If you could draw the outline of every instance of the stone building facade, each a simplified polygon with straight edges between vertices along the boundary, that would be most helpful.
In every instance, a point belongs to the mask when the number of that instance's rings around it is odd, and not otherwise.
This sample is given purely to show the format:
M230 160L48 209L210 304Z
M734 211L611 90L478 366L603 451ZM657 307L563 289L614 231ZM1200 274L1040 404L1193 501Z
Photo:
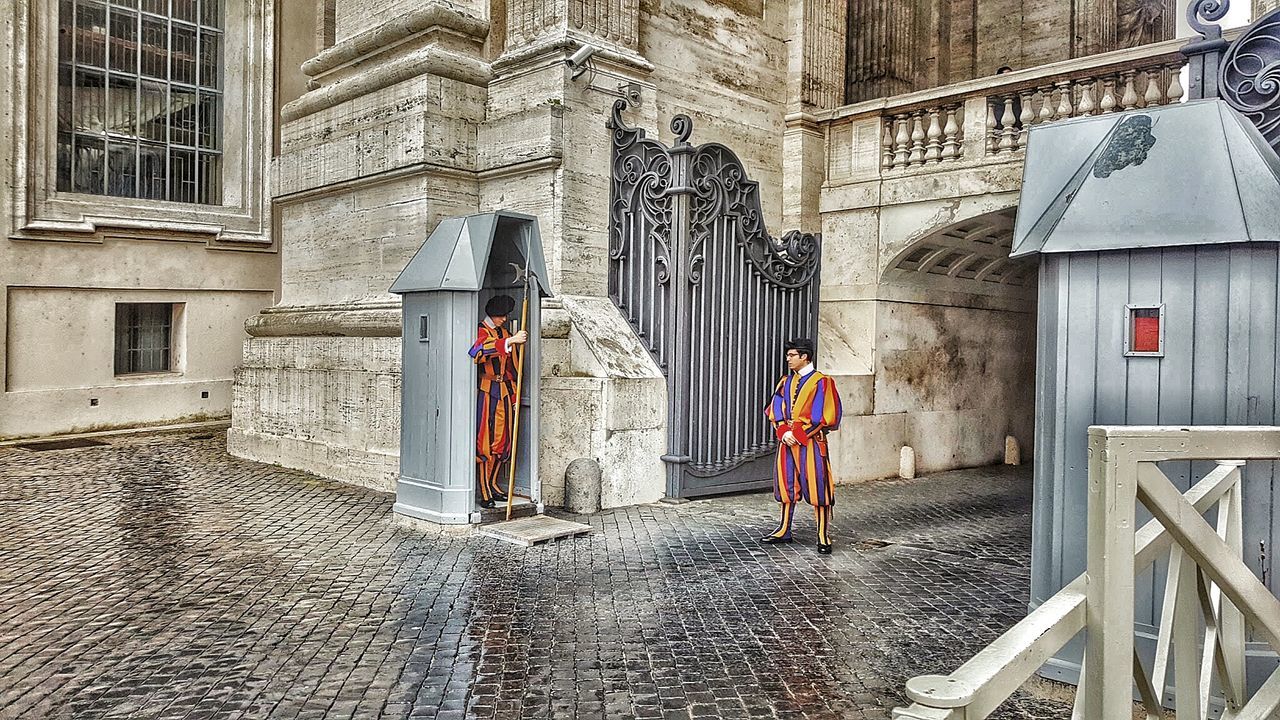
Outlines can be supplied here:
M846 398L847 425L833 445L836 470L846 482L892 475L903 444L915 447L923 470L984 464L1001 458L1009 434L1031 450L1035 297L1025 283L978 290L952 277L935 282L901 273L900 260L944 235L978 241L1008 233L1017 195L1018 166L924 180L881 176L879 152L870 161L874 179L839 170L860 129L841 110L990 76L1005 68L1018 72L1174 37L1178 12L1171 0L868 0L379 0L320 0L283 6L278 48L279 126L272 178L281 260L281 302L252 318L235 387L230 448L239 455L382 489L392 488L397 469L400 312L387 287L441 217L505 208L538 216L556 296L544 305L542 480L547 503L558 503L565 465L576 456L602 459L606 507L658 499L662 493L666 416L665 386L660 373L607 298L608 111L623 84L640 92L626 119L663 137L672 116L691 115L699 142L721 142L737 151L761 187L769 228L821 231L825 239L819 366L837 377ZM588 72L575 79L564 60L586 43L598 48ZM960 119L979 138L982 119L975 112Z
M271 76L273 9L267 0L180 0L176 3L18 0L0 9L0 120L0 416L0 440L222 418L230 413L232 371L240 360L244 320L275 301L279 283L278 257L273 239L269 171Z

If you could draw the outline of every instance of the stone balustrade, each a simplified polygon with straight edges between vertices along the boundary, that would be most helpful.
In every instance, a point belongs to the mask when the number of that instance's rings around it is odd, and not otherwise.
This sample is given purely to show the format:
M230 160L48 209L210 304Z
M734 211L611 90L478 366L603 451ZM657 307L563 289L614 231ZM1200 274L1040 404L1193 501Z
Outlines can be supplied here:
M1186 94L1179 74L1186 60L1178 50L1187 41L1180 39L1045 65L918 92L844 106L818 115L818 120L827 125L828 184L856 182L880 176L931 172L940 168L1019 159L1032 126L1077 117L1178 103Z

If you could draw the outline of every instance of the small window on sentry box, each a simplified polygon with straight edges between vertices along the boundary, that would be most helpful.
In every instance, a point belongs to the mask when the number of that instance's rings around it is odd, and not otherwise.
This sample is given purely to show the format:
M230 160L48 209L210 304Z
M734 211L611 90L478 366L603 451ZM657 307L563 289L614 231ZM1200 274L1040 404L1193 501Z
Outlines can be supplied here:
M425 315L421 315L419 319L420 320L419 327L419 342L428 342L429 318Z
M1128 318L1125 342L1125 356L1164 356L1164 305L1127 305Z

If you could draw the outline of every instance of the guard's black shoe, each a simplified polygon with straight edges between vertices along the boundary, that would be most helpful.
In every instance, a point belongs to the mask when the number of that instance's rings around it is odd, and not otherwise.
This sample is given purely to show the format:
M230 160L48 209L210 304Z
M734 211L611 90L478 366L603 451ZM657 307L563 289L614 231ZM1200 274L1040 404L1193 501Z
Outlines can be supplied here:
M493 496L493 500L499 503L506 503L508 500L508 496L504 494L500 493L495 493Z
M784 544L792 542L792 538L788 536L782 536L766 535L758 540L763 544Z
M495 501L491 499L489 500L479 500L478 503L481 508L488 509L492 509L495 505Z
M819 555L820 554L828 555L832 553L832 544L825 544L819 543L817 547Z

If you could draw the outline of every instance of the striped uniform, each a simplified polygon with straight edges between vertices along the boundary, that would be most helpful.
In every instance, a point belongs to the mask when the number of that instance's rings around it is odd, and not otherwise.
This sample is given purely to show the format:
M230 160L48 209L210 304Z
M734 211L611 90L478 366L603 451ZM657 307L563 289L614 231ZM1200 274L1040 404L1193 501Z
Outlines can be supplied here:
M828 455L826 434L838 429L842 414L841 402L834 381L815 370L802 377L793 372L780 379L765 414L774 426L779 441L775 471L775 499L783 505L782 521L775 535L789 538L792 506L802 500L816 508L820 542L829 545L828 528L831 507L835 504L834 487ZM796 446L788 446L781 439L790 430L799 442Z
M479 325L477 339L468 352L478 366L477 421L476 457L477 461L477 481L481 499L487 501L503 491L499 483L500 466L511 454L511 434L516 388L516 375L515 358L510 353L511 348L506 340L512 336L504 327L494 325L487 319Z

